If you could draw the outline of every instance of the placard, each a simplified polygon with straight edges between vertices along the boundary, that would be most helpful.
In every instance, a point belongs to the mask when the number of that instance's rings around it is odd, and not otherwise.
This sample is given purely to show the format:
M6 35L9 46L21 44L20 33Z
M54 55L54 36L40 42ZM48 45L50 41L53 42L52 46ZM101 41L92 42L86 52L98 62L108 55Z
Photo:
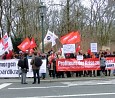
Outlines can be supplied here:
M77 60L83 60L83 55L77 55Z
M97 52L97 43L90 43L90 46L91 52Z
M75 44L67 44L63 45L63 52L66 53L75 53Z

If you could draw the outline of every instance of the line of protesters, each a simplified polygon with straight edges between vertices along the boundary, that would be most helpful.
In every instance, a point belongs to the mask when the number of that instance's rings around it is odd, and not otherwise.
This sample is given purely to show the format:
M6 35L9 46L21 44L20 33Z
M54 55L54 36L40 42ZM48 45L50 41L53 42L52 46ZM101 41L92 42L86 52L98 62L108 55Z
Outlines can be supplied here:
M38 53L40 55L38 56L42 58L40 59L46 59L47 63L46 64L46 68L47 66L49 76L55 78L60 78L71 77L75 74L76 77L82 77L80 76L86 77L91 76L89 77L95 76L93 77L98 76L100 76L100 70L94 71L96 70L80 71L71 72L69 71L61 71L57 72L56 69L56 59L69 58L75 58L76 60L78 54L79 55L83 55L84 60L86 58L100 58L100 62L101 64L99 65L102 65L101 71L103 72L105 76L110 76L111 72L111 70L105 70L105 65L103 65L106 61L102 58L111 57L115 57L115 52L111 53L108 49L105 51L100 50L98 53L91 53L91 51L90 50L85 53L81 52L83 51L81 50L77 53L76 54L70 53L63 54L65 55L63 56L61 51L55 52L51 49L48 53L44 54ZM8 52L10 53L6 52L5 53L2 57L2 59L16 59L14 58L18 59L21 59L24 53L21 50L18 54L13 52L14 51L10 51ZM27 59L32 59L32 58L34 54L35 53L29 53L29 51L27 51L25 52ZM42 73L41 78L44 79L45 79L46 75L46 73Z
M49 51L48 56L48 62L49 76L55 78L55 77L60 78L65 78L65 76L68 77L72 77L75 73L76 77L82 77L80 76L86 77L91 76L89 77L95 76L93 77L99 76L103 75L102 74L106 76L110 76L111 74L111 70L105 70L106 64L106 59L104 58L109 57L115 57L115 52L111 53L108 49L105 51L100 50L98 53L91 53L91 51L89 50L84 54L82 51L82 50L77 53L78 54L68 53L63 56L62 56L61 52L56 52L58 53L53 52L53 50ZM78 55L83 55L83 57L84 59L89 58L99 58L100 62L100 70L92 70L84 71L86 70L82 71L77 71L73 72L69 71L63 71L57 72L56 69L56 59L67 58L67 59L70 58L75 58L76 60L77 56Z

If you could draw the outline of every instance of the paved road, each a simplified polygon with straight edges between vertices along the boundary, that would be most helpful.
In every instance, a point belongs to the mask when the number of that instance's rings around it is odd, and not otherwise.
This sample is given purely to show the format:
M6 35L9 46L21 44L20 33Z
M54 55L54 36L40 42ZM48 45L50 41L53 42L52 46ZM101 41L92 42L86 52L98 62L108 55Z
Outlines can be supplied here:
M102 78L98 79L94 78L96 79L85 80L87 79L81 80L79 78L79 81L73 81L71 78L71 81L66 79L59 81L59 78L58 81L54 80L50 81L46 80L45 81L41 81L41 84L32 84L32 79L28 79L28 84L20 84L19 80L13 79L15 80L14 82L11 78L8 82L8 79L0 79L0 80L4 82L0 82L0 98L115 98L115 80L114 78L108 79L110 78ZM4 80L6 81L3 81ZM13 81L10 81L11 80Z

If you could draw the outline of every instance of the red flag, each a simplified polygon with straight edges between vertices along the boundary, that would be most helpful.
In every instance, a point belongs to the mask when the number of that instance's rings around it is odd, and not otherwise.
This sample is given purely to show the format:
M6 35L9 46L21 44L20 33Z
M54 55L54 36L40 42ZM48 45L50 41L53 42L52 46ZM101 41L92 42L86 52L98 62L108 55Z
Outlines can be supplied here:
M30 48L30 40L31 39L27 38L18 46L17 46L20 50L25 51Z
M30 44L30 49L32 49L36 47L37 46L35 42L34 38L32 38Z
M76 49L76 53L80 51L81 49L81 48L80 44L79 44Z
M72 32L62 37L61 36L60 42L63 44L74 44L78 42L80 42L80 35L78 31L76 32Z
M71 37L73 33L73 32L70 33L60 38L60 42L63 44L65 44L70 37L71 39Z

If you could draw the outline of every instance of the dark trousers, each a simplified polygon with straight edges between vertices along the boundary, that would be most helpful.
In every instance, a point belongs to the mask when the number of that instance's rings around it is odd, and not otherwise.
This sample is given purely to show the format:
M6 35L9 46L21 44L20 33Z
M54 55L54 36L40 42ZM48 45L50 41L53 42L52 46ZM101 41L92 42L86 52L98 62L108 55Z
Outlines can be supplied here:
M105 66L101 66L100 68L102 73L106 74L105 73Z
M100 71L102 70L97 70L97 76L100 76Z
M76 71L76 77L81 77L82 74L83 76L83 71Z
M110 76L111 72L111 70L109 69L107 70L105 70L105 76Z
M60 77L64 78L64 72L62 71L59 72Z
M49 70L49 76L55 78L55 70Z
M67 77L71 77L71 72L69 71L67 71L66 74Z
M89 70L88 73L88 74L91 78L93 74L94 78L96 76L95 71L96 70L91 71L93 70Z
M36 84L36 73L37 75L38 83L40 83L40 78L39 73L39 69L33 69L34 81Z

